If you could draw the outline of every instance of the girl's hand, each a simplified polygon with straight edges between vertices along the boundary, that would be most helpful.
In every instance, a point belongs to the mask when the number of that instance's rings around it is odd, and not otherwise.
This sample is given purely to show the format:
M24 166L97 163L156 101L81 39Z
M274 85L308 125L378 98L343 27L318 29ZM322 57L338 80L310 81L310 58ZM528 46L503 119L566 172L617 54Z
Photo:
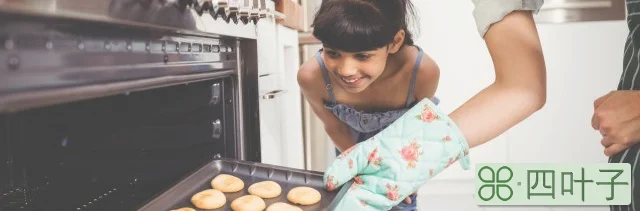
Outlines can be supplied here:
M411 204L412 202L412 201L410 197L406 197L404 201L406 204ZM413 196L414 196L418 193L414 192L414 193L410 195Z

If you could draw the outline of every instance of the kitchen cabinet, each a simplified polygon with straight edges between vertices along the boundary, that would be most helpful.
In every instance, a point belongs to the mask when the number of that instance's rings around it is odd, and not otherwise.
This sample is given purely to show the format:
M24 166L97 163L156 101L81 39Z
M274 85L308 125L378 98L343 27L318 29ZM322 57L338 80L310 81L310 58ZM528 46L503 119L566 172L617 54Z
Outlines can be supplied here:
M261 154L263 163L278 165L301 169L305 169L302 124L302 106L299 88L297 84L296 76L299 65L297 31L278 24L271 18L262 20L258 24L258 53L260 105L259 106L260 120Z
M298 39L298 31L281 25L277 25L278 42L278 68L281 72L279 74L283 89L286 90L281 99L283 103L281 109L282 111L280 119L284 129L283 134L283 141L286 148L286 161L283 165L291 167L305 169L303 132L302 117L302 105L301 92L297 80L297 73L300 65Z

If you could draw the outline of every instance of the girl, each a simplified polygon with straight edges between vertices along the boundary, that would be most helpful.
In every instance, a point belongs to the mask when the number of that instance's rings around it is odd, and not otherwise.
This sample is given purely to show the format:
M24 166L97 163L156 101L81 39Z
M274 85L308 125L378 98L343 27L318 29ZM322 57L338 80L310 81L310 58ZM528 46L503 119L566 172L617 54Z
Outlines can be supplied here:
M407 22L412 11L410 0L324 0L314 20L314 36L322 42L323 48L315 58L305 62L298 73L298 82L305 97L318 117L324 122L326 131L340 152L376 134L402 115L417 99L430 98L437 103L433 96L438 85L439 71L436 64L418 47L413 45L412 34L408 31ZM480 34L486 43L494 65L496 80L448 115L463 134L470 148L476 147L496 137L542 108L546 99L546 70L536 26L531 11L539 9L541 4L529 5L520 0L513 0L501 5L490 0L474 0L475 8L474 13ZM392 210L415 210L415 198L410 198L410 204L401 203ZM499 12L485 13L491 8L500 8Z
M312 59L303 64L298 74L298 82L302 91L315 113L324 123L326 131L341 152L359 142L364 141L376 134L393 122L412 106L416 99L433 98L439 79L438 65L417 46L413 46L413 37L407 26L407 20L412 13L412 6L409 0L324 0L313 22L314 29L313 34L323 43L323 49ZM392 210L416 210L416 202L414 194Z

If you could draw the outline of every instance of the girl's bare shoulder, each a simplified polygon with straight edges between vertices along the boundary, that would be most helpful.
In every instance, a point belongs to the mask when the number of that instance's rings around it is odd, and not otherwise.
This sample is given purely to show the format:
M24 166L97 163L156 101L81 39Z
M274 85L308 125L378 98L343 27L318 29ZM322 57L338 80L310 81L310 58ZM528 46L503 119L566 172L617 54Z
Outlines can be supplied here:
M418 70L416 76L415 90L415 94L417 99L428 97L433 97L437 89L439 82L440 74L440 70L435 60L431 57L424 51L420 62L418 66Z
M310 58L303 63L299 68L297 75L297 80L300 87L304 93L307 97L316 98L322 98L323 96L322 92L325 91L324 88L325 87L321 69L319 64L314 58Z

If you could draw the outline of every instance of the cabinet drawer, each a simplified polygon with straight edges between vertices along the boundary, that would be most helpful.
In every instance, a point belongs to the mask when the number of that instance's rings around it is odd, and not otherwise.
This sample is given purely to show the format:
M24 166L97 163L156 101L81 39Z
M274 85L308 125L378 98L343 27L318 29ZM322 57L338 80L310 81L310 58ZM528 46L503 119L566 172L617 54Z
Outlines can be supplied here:
M268 92L271 92L275 90L282 89L282 87L278 79L279 79L276 74L266 74L268 75L263 75L258 78L258 84L259 94L262 95Z

